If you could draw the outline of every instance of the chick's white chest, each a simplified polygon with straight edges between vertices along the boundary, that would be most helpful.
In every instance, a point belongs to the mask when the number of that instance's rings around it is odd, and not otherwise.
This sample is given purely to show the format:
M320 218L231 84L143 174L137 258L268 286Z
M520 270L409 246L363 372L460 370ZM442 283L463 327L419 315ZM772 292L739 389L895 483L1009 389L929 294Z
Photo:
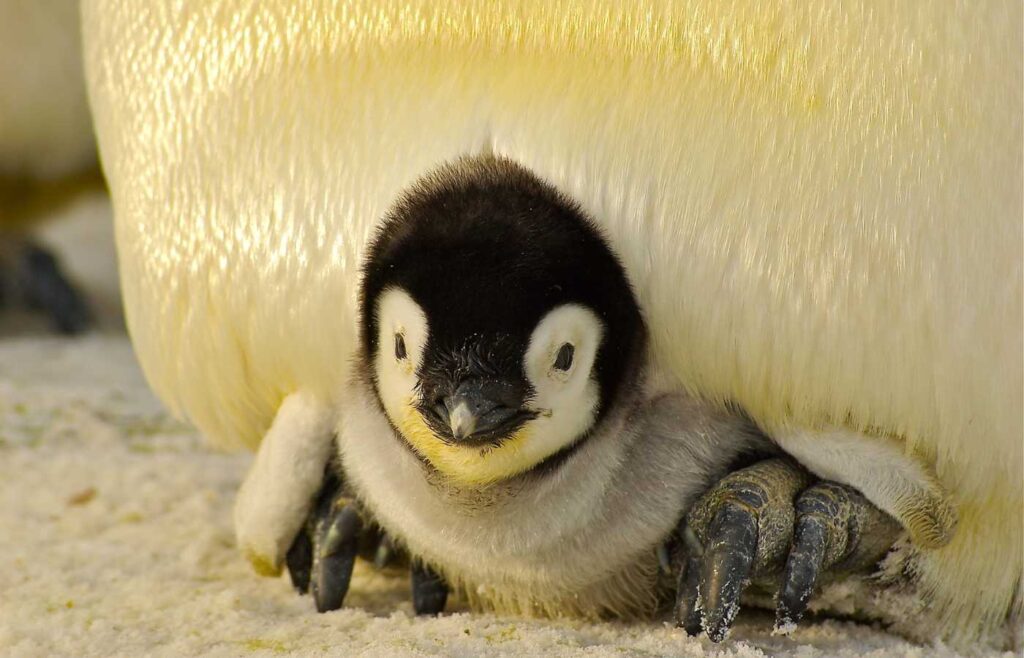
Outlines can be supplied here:
M346 398L337 432L344 479L378 522L413 553L442 572L449 582L485 607L531 614L634 614L654 606L655 549L672 531L685 509L731 456L750 439L687 398L666 396L639 404L631 410L614 412L564 463L543 476L516 479L484 489L460 490L437 480L395 433L364 386L356 386Z

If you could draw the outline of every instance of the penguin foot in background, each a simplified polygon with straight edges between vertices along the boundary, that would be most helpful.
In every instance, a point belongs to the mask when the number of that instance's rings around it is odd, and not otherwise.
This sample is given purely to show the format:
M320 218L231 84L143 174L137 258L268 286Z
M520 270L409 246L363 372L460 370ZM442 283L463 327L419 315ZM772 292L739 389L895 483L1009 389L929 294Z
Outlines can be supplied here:
M727 475L694 505L680 527L681 564L678 576L675 614L677 622L692 636L704 631L714 643L725 639L739 609L740 596L753 579L777 583L781 572L781 582L776 601L776 632L788 633L802 617L817 584L826 572L847 574L870 570L887 553L902 531L898 523L848 486L817 479L789 459L773 458Z
M20 239L9 244L0 255L0 303L12 305L19 304L40 311L48 316L55 330L63 335L76 335L87 329L91 323L91 315L82 295L64 274L56 258L47 250L35 244Z
M376 569L409 565L409 558L378 525L373 522L360 504L347 493L336 475L328 473L312 512L287 553L286 562L293 585L301 594L312 593L318 613L341 608L348 590L356 557L372 561ZM442 578L427 566L417 562L410 564L414 611L418 615L436 615L442 612L447 601L448 587Z

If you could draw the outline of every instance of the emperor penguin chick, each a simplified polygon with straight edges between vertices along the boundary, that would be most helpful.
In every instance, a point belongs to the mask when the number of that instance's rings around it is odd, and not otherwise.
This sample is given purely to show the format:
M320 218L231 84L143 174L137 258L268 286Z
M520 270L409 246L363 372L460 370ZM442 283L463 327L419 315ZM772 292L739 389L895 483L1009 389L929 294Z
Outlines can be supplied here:
M715 641L725 637L745 585L762 574L786 571L779 621L797 620L821 571L869 567L888 549L899 527L850 488L818 481L783 455L742 414L712 406L675 389L650 358L643 316L624 270L600 233L576 205L515 163L490 156L461 160L422 179L392 210L368 251L361 294L359 375L342 398L337 439L339 484L329 486L286 559L299 590L312 588L319 610L340 607L347 589L353 561L369 530L380 531L412 555L414 608L432 614L442 610L448 585L458 587L481 606L526 614L631 616L653 612L659 602L658 572L675 570L677 620L691 632L706 630ZM675 547L674 567L665 547Z

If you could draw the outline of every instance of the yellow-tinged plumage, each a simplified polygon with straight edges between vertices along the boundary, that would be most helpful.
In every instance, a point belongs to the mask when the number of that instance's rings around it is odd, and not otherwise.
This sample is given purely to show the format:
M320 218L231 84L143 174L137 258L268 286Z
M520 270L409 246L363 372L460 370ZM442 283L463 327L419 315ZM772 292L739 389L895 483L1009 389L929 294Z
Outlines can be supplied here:
M398 429L416 452L454 482L463 485L486 485L512 476L525 471L540 461L535 454L522 450L529 440L530 432L524 427L494 447L470 447L444 442L429 429L419 412L410 401L405 404Z
M626 266L651 329L652 351L685 387L713 399L736 401L762 424L816 427L838 424L901 438L908 450L933 466L957 503L961 527L950 545L916 558L921 587L931 595L932 631L966 642L1002 624L1011 608L1020 615L1024 445L1022 422L1022 36L1020 3L1010 0L957 3L662 1L606 4L582 1L319 2L124 3L91 0L84 11L90 91L113 197L128 323L144 369L157 392L219 445L257 445L285 395L301 388L330 401L347 382L356 336L358 272L367 239L400 190L445 159L487 150L514 158L574 198L599 222Z

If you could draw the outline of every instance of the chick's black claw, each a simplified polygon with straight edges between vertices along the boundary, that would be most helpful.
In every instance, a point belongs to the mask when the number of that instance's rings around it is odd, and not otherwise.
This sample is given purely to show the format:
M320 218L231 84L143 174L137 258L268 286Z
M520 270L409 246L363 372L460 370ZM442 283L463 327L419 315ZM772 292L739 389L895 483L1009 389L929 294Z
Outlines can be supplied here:
M677 588L676 620L692 636L704 631L713 642L725 640L739 610L740 598L755 573L781 565L793 528L792 502L798 491L810 482L808 474L790 461L779 459L769 459L728 475L708 491L688 513L681 537L688 555Z
M855 571L877 563L899 535L899 526L896 521L875 507L853 488L833 482L820 482L805 490L796 501L796 520L793 542L786 564L776 610L776 631L788 632L801 620L823 572L834 568Z
M788 559L782 588L778 596L776 614L776 630L787 631L794 627L802 618L817 582L823 566L826 538L825 531L819 519L808 518L799 520L795 533L793 549Z
M314 559L314 550L317 539L317 529L331 509L331 504L341 486L340 481L329 468L325 474L325 478L309 516L295 538L286 555L285 562L293 585L298 592L303 595L309 591Z
M752 581L777 587L780 571L782 582L776 598L776 630L787 633L802 617L824 573L850 574L873 569L900 535L900 525L852 488L835 482L815 480L808 472L787 458L772 458L727 475L698 500L689 511L676 538L680 539L685 555L677 581L676 620L692 636L704 631L714 643L724 640L738 612L743 592Z
M346 494L337 476L329 469L312 510L304 526L299 532L286 555L286 564L293 584L301 595L311 591L318 612L325 612L340 608L347 593L364 528L364 524L358 504Z
M448 588L442 577L426 566L412 559L402 545L394 540L350 494L331 466L326 470L322 487L302 529L298 533L286 555L286 564L293 584L300 594L311 592L318 612L328 612L342 607L350 585L356 559L360 557L373 563L376 568L411 567L413 604L416 614L435 615L443 611L448 595Z
M332 502L331 509L326 517L319 525L314 544L311 580L311 588L318 612L327 612L341 607L348 590L358 550L359 535L363 524L354 502L342 495L338 495Z
M444 611L448 595L448 587L442 577L427 566L415 561L411 569L411 578L413 607L416 615L437 615Z
M703 598L702 622L709 639L718 643L725 638L739 610L739 598L749 582L758 542L757 519L751 511L728 503L718 513L712 525L701 577Z
M678 583L675 612L677 625L682 627L689 636L698 636L702 629L700 610L698 606L702 564L700 556L691 556L686 558L680 571Z
M298 592L303 595L308 593L309 589L312 565L312 556L313 546L308 532L304 527L296 537L286 555L286 565L293 585Z
M819 483L804 491L796 502L796 521L792 546L787 560L783 578L783 584L778 596L776 614L776 629L789 630L802 618L823 568L827 568L845 556L847 543L847 522L849 518L849 503L845 488L831 483Z

